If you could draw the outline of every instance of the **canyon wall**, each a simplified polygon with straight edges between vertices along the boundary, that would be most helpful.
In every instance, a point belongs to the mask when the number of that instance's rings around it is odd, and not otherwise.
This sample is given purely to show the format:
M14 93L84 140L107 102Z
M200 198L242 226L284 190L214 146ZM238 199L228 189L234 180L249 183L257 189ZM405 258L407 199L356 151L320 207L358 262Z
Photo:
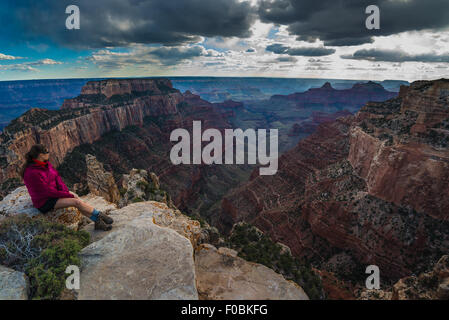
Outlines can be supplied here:
M350 137L350 150L348 158L355 170L366 182L369 193L384 200L398 204L410 205L418 211L423 212L433 217L448 221L449 217L449 153L448 149L449 135L449 81L442 80L431 83L421 81L413 83L410 87L401 87L400 100L390 104L372 104L361 110L355 119L359 126L353 126ZM389 106L400 112L389 114Z
M300 142L297 146L280 157L278 174L270 177L253 175L250 181L227 195L222 204L219 227L226 232L237 222L244 221L251 223L278 241L288 245L296 257L305 257L323 269L336 254L346 253L359 265L378 264L383 275L394 279L424 270L449 250L448 196L449 192L449 102L448 98L449 80L413 83L409 88L402 88L400 97L381 103L369 103L354 116L338 119L334 122L322 124L315 133Z

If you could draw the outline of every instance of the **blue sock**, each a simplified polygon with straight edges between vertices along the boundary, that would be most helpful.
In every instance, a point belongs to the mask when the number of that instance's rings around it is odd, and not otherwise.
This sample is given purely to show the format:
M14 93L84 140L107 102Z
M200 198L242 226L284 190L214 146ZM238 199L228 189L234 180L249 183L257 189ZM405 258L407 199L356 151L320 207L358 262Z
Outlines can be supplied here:
M94 209L90 218L91 220L95 222L96 220L97 222L98 217L100 213L101 212L96 209Z

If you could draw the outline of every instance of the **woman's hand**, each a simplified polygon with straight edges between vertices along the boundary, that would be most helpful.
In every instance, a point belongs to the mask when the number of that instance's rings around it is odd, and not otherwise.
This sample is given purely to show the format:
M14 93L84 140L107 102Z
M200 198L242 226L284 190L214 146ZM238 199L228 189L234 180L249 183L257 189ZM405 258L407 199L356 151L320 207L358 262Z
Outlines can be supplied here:
M68 192L70 193L77 199L79 199L79 196L73 192L71 191Z

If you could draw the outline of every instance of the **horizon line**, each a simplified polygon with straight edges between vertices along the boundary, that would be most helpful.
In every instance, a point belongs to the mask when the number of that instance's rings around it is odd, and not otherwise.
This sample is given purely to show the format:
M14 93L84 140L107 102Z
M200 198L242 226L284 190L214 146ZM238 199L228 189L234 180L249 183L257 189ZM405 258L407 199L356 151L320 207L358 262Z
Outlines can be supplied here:
M401 81L409 83L421 80L415 80L411 81L400 79L386 79L382 80L364 79L333 78L320 78L298 77L284 77L250 76L190 76L183 75L179 76L150 76L120 77L88 77L66 78L46 78L26 79L4 80L0 80L0 83L5 82L32 81L69 80L88 80L92 79L99 80L122 79L134 79L157 78L165 78L169 79L178 78L230 78L263 79L293 79L316 80L333 80L356 81L371 81L375 82L392 81Z

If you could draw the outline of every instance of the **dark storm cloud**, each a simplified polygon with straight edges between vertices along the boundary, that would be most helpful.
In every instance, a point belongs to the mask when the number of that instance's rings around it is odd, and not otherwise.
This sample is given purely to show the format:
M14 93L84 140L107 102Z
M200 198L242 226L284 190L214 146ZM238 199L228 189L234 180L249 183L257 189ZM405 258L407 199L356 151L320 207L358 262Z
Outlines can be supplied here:
M25 36L30 39L42 37L47 37L64 46L86 48L98 48L108 46L125 46L131 43L157 43L167 45L176 45L194 42L198 41L200 36L211 37L217 36L228 37L247 37L251 34L249 30L255 19L255 9L247 2L240 2L236 0L216 0L212 1L196 0L112 0L28 1L20 0L14 3L14 11L11 16L22 25L21 37ZM66 16L65 9L70 4L78 5L81 15L81 30L66 30L65 25Z
M141 46L134 47L132 51L124 52L120 52L103 49L95 52L86 59L103 68L120 68L128 66L141 65L156 64L168 66L174 66L184 62L187 60L193 60L198 57L213 57L218 59L222 54L212 50L207 50L203 47L198 45L189 47L188 46L174 47L173 46L167 47L162 46L157 47Z
M266 51L272 52L278 54L282 54L286 53L289 47L281 44L271 44L266 47Z
M335 49L326 48L322 47L315 48L301 47L296 48L289 48L286 53L292 56L326 56L335 53Z
M297 35L298 40L314 41L318 39L322 40L326 46L336 46L357 45L372 42L372 36L389 35L406 31L443 28L449 26L449 0L410 0L406 1L394 0L350 0L346 1L324 0L262 0L259 7L259 14L262 21L288 26L289 33ZM380 30L366 30L365 21L368 16L365 12L366 7L373 4L378 5L380 9Z
M279 57L275 60L278 62L288 62L293 63L297 62L297 59L294 57L288 56L290 57Z
M196 47L182 49L175 47L162 47L155 50L151 51L151 55L156 57L165 64L175 64L181 61L204 55L204 48L198 46L194 46Z
M266 46L266 51L272 52L276 54L287 54L291 56L326 56L335 53L335 49L320 47L298 47L294 48L290 47L280 44L274 44Z
M373 61L392 62L416 62L439 63L449 63L449 54L445 54L441 55L435 53L419 54L410 54L406 52L399 50L389 50L367 49L363 49L357 51L351 55L343 55L340 57L344 59L363 60Z

